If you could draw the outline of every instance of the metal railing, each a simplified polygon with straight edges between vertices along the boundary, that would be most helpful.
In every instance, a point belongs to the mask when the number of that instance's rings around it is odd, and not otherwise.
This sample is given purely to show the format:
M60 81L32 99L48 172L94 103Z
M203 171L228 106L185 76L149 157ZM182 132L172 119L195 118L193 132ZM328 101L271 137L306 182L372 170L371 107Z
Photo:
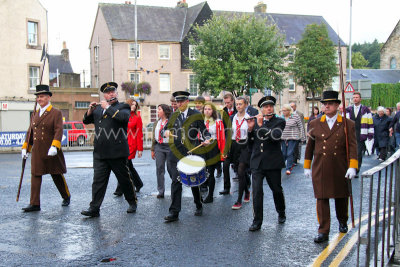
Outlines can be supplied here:
M92 130L86 130L85 134L84 132L78 133L74 132L74 130L70 130L66 131L65 135L65 139L62 143L63 150L89 150L93 149L93 145L95 137L95 134L94 129L90 129ZM152 135L153 134L152 130L149 130L145 128L143 128L143 146L145 149L149 149L151 147Z
M365 266L369 266L373 263L374 266L384 266L389 262L394 254L398 236L399 214L399 204L400 154L400 149L384 162L362 173L361 177L360 198L360 207L357 250L357 266L360 265L360 250L361 245L365 245ZM363 214L363 201L367 202L368 214ZM364 183L369 193L368 199L364 199ZM367 218L367 225L361 222Z

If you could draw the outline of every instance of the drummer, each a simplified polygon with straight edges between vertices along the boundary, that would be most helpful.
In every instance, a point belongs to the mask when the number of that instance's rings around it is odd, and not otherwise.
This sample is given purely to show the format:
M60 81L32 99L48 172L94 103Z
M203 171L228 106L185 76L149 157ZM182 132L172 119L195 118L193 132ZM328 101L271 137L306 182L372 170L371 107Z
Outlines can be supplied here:
M179 220L179 212L181 211L182 185L178 180L179 174L177 168L177 164L179 160L188 155L188 151L192 148L200 144L198 137L199 133L205 141L201 143L206 146L210 143L209 139L210 135L205 126L202 115L196 110L188 108L190 93L185 91L178 91L173 93L177 103L178 110L171 115L168 121L167 129L165 136L173 139L173 142L169 143L171 151L169 153L167 157L168 162L167 167L168 172L172 180L171 189L171 204L169 210L169 214L164 218L166 222L171 222ZM196 207L195 216L201 216L203 211L199 187L191 187L194 200ZM200 148L193 153L200 154L204 153L205 149L206 148Z

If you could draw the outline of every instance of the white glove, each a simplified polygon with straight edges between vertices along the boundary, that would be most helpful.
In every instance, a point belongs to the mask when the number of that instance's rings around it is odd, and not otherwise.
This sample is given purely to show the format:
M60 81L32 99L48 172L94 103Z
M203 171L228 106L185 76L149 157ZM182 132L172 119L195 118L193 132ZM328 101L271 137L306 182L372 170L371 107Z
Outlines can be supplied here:
M28 154L26 149L22 149L21 153L22 159L26 158L27 159L29 154L29 152Z
M57 148L55 146L51 146L48 152L48 156L53 156L57 155Z
M304 169L304 174L306 178L310 178L311 180L312 176L312 172L311 169Z
M349 168L346 173L345 176L346 178L351 179L355 177L356 175L356 169L354 168Z

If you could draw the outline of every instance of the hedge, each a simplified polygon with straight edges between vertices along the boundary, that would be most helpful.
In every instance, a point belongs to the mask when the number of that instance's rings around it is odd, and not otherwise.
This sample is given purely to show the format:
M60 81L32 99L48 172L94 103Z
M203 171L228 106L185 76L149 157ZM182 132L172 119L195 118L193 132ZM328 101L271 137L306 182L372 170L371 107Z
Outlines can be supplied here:
M400 83L392 84L386 84L380 83L382 84L372 84L371 89L372 90L371 95L371 99L364 99L362 100L362 104L367 106L371 106L372 109L377 109L378 106L389 107L395 107L396 103L400 102Z

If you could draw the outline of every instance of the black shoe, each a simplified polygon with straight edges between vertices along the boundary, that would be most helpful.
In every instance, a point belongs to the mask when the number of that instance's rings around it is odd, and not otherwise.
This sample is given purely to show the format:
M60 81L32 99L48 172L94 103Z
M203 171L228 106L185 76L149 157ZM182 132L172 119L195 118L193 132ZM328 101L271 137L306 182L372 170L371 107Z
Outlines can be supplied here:
M135 201L134 203L130 204L128 210L127 208L127 213L135 213L137 208L137 205Z
M348 227L346 223L339 223L339 232L343 233L347 233L348 231Z
M203 203L212 203L213 201L213 196L209 195L204 199Z
M81 211L81 214L85 216L92 217L99 217L100 215L99 210L97 210L91 207L90 206L88 210L85 210Z
M258 224L254 223L249 227L249 231L257 231L261 229L261 224Z
M65 199L63 199L62 204L62 206L69 206L70 202L70 197L69 197Z
M170 214L166 216L165 215L164 220L167 222L173 222L179 220L179 218L177 214L176 215L172 214Z
M143 185L139 187L136 187L135 191L137 192L141 192L140 191L143 186Z
M26 207L21 209L25 212L29 212L38 211L42 210L40 209L40 205L32 205L30 204Z
M222 171L217 171L216 178L220 178L222 175Z
M329 238L328 234L320 233L314 238L314 242L317 243L321 243L325 241L328 241L329 239Z
M158 193L157 198L160 199L164 198L164 194L159 194Z
M120 191L115 191L113 194L119 197L120 196L121 196L124 194Z
M194 214L196 216L202 216L203 208L201 207L199 208L197 208Z
M286 219L285 213L283 212L284 213L279 213L278 220L278 221L280 224L285 223Z
M224 189L224 190L219 192L220 195L226 195L230 194L230 189Z

